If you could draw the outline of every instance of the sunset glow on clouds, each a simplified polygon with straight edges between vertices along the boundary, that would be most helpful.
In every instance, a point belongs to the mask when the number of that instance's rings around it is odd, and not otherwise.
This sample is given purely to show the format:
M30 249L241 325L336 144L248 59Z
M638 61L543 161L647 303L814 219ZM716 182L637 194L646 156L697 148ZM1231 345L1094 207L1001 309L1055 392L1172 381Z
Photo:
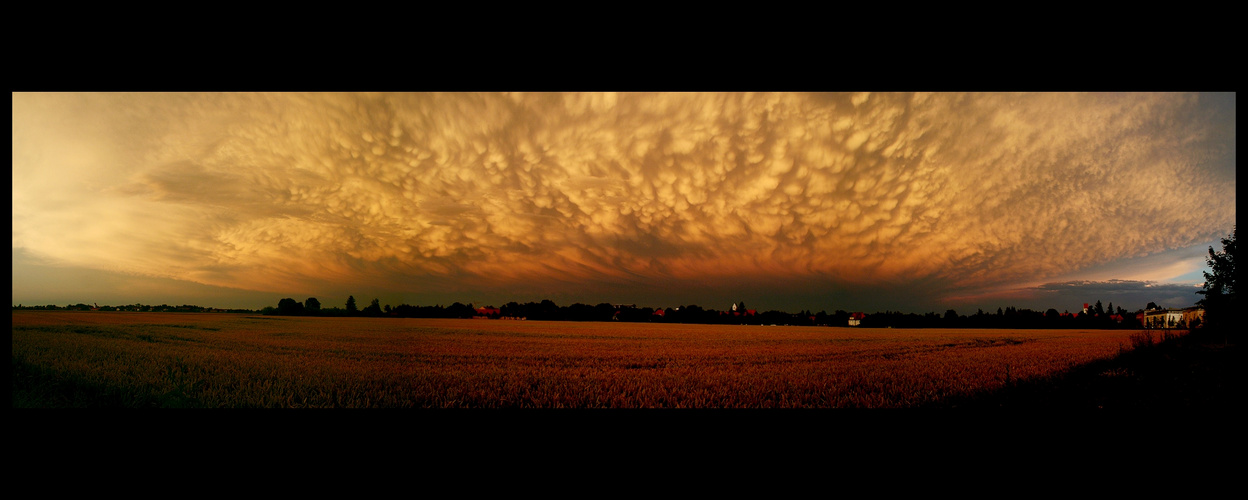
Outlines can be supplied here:
M1234 94L804 94L636 93L494 94L13 94L13 247L44 265L105 271L286 295L404 294L446 302L476 300L538 300L557 293L581 302L696 303L718 308L721 294L779 309L873 308L870 294L909 289L924 304L988 290L1033 290L1120 262L1209 244L1230 232L1235 219ZM1156 264L1183 273L1205 253L1203 247ZM14 302L30 286L14 280ZM1096 279L1140 279L1140 274ZM768 302L783 289L791 295Z

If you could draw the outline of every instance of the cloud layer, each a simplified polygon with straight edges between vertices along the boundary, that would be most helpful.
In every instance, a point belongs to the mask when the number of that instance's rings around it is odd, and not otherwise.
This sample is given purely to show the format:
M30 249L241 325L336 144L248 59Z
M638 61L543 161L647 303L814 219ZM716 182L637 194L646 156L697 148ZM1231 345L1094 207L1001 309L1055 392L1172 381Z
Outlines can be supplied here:
M1098 264L1188 246L1226 233L1234 222L1234 97L1193 94L575 94L14 94L13 246L61 264L142 274L250 290L336 289L363 286L400 291L680 287L693 283L752 283L793 279L824 281L832 288L868 284L963 289L1042 281Z

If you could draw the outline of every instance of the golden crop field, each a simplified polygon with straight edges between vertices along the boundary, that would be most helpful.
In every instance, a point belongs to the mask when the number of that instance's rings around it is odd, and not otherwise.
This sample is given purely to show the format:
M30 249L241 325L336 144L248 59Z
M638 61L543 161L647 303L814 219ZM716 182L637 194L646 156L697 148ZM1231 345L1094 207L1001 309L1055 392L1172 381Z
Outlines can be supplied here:
M428 319L283 317L228 314L13 311L14 406L232 407L599 408L878 408L911 407L998 388L1007 383L1055 374L1076 365L1112 356L1130 345L1130 330L1015 330L881 329Z

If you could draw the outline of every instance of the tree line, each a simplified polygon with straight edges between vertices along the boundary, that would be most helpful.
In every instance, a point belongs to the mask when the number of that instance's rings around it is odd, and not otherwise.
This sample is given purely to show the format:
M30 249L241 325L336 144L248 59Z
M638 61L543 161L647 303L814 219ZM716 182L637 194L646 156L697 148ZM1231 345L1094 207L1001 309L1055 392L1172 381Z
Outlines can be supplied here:
M291 298L282 298L276 307L268 306L259 311L267 315L342 317L384 317L431 318L472 318L476 311L472 306L457 302L448 307L438 306L415 306L404 304L394 307L380 304L379 299L373 299L369 305L359 309L354 296L350 296L343 307L324 308L318 299L310 297L301 303Z
M796 313L773 310L758 313L746 310L743 302L734 310L720 310L691 305L660 309L603 303L592 305L577 303L562 307L549 300L523 303L509 302L500 307L487 307L483 313L471 304L456 302L449 306L382 305L376 298L362 309L352 295L342 307L323 308L318 298L310 297L301 303L289 297L281 299L276 307L265 307L258 312L266 315L344 317L455 318L487 317L492 319L507 318L558 321L612 321L711 324L825 326L847 326L851 313L844 310L811 312L807 309ZM888 311L871 313L862 318L860 326L868 328L1009 328L1081 329L1143 328L1136 316L1141 311L1131 312L1110 303L1107 309L1098 301L1085 313L1059 312L1055 309L1040 311L1010 307L997 310L995 314L979 310L973 315L959 315L955 310L947 310L943 315L933 312L922 314ZM116 306L78 303L64 306L51 305L13 306L14 310L126 311L147 312L209 312L256 313L249 309L221 309L185 304L177 306L136 304ZM1210 294L1205 303L1224 301L1223 295ZM1146 309L1160 309L1156 304L1150 302Z
M1113 305L1107 311L1098 299L1095 307L1089 307L1087 314L1081 311L1074 313L1066 311L1060 312L1053 308L1042 311L1016 307L998 308L995 314L979 310L973 315L961 315L951 308L942 315L932 312L921 315L912 313L906 314L893 311L871 314L862 319L861 326L872 328L979 328L1002 329L1006 328L1029 329L1138 329L1143 327L1136 315L1145 310L1131 312L1119 307L1113 313ZM1150 303L1149 308L1158 308L1155 304Z
M471 304L456 302L449 306L381 305L379 299L373 299L367 307L359 308L354 297L350 295L344 307L324 308L317 299L310 297L301 303L292 298L282 298L276 307L264 307L262 314L293 316L435 318L462 318L517 319L559 321L609 321L714 324L818 326L847 326L852 313L844 310L814 312L806 310L795 313L773 310L758 312L746 309L743 302L726 311L692 305L661 309L604 303L593 305L578 303L562 307L550 300L523 303L509 302L499 307L489 306L478 308ZM951 309L942 314L932 312L921 314L887 311L868 314L862 318L860 326L870 328L1000 328L1086 329L1142 328L1136 314L1142 311L1131 312L1110 303L1106 308L1099 300L1085 312L1060 312L1053 308L1043 311L1014 307L998 308L995 314L981 310L971 315L961 315ZM1149 303L1148 309L1158 308L1155 303Z
M98 306L94 304L79 303L59 306L53 304L28 306L20 304L12 306L12 310L39 310L62 311L119 311L142 312L191 312L195 313L210 312L243 313L253 313L257 311L250 309L226 309L184 304L176 306L166 304L154 305L137 303L133 304L116 306L108 305Z

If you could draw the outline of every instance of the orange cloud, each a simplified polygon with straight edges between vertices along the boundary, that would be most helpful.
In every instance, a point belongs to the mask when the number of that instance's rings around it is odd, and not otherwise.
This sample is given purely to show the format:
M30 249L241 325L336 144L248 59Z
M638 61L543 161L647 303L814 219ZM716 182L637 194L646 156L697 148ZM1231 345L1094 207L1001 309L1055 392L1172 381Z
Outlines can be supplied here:
M824 275L848 282L934 280L963 287L1042 279L1100 262L1186 245L1225 231L1234 221L1234 181L1208 165L1234 156L1212 140L1218 133L1195 94L635 94L18 94L14 98L14 247L67 264L258 290L297 288L313 281L345 284L385 282L396 288L425 286L446 280L497 288L536 280L621 281L708 276L773 277Z

